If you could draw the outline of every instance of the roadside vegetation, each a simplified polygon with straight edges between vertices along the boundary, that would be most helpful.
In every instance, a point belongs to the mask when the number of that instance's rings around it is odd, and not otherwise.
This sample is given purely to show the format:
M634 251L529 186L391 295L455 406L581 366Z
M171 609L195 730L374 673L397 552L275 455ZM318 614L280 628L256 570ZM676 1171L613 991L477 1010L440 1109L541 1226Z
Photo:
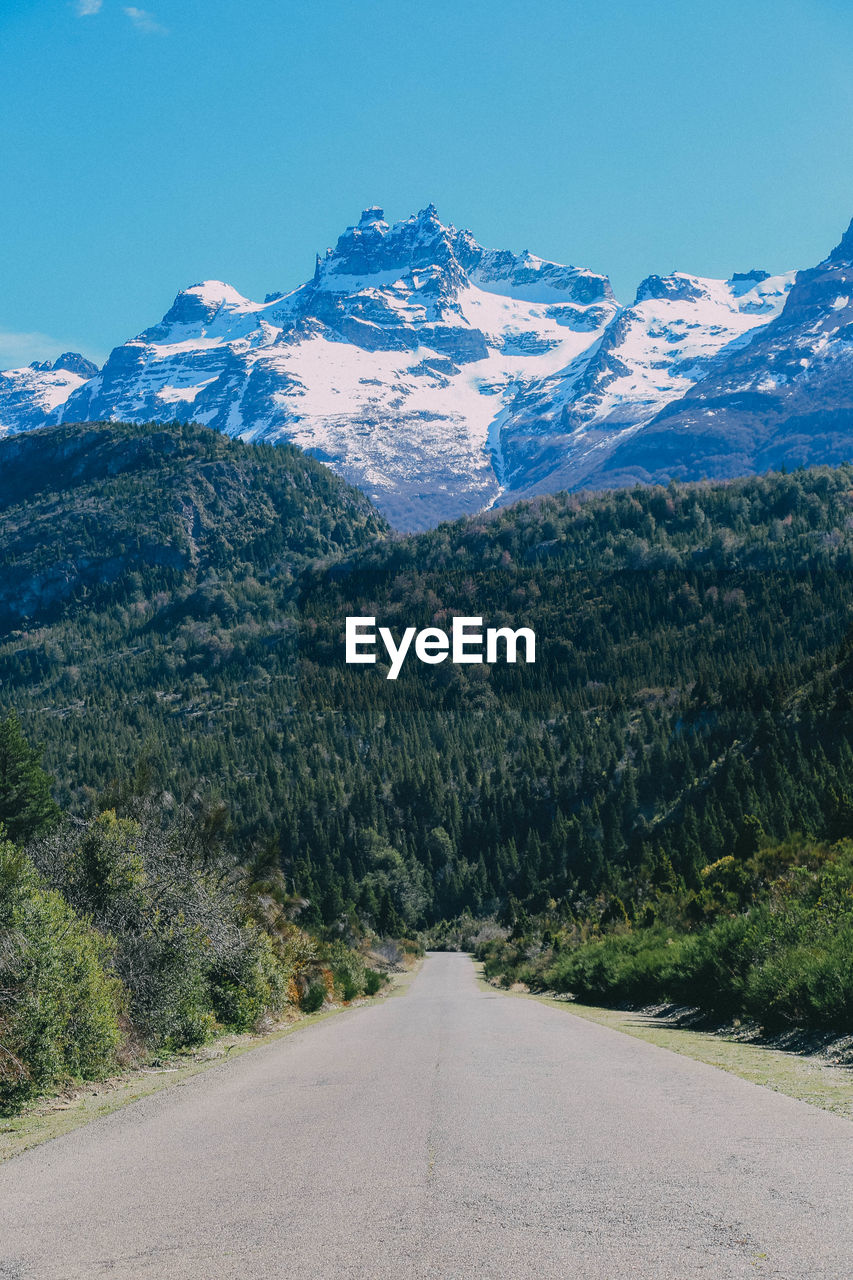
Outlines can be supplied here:
M697 1008L721 1023L744 1017L770 1034L794 1027L853 1033L853 841L846 838L833 844L815 844L796 836L782 843L766 843L756 822L747 823L733 853L703 867L696 888L679 881L668 864L659 865L657 883L638 884L630 916L621 898L601 899L592 913L572 918L554 907L533 918L519 909L503 934L476 945L486 975L508 986L519 981L534 990L567 993L588 1004L621 1007L672 1004Z
M85 424L0 441L0 685L29 737L44 744L48 782L30 768L28 787L0 794L0 814L10 844L4 908L17 933L2 935L2 965L21 965L17 938L66 906L76 927L55 924L56 946L89 937L88 972L112 979L121 1052L204 1039L216 1025L248 1025L281 1005L321 1003L328 970L340 995L373 983L337 947L361 956L369 939L428 936L436 946L480 948L492 971L600 1001L678 1001L778 1025L850 1026L849 851L853 821L853 466L822 467L732 481L541 497L406 537L393 534L365 497L295 449L244 445L192 424ZM385 667L344 664L345 617L374 616L395 635L475 614L489 626L530 627L537 636L536 664L406 665L394 682Z
M344 1002L379 993L387 978L366 959L372 940L365 932L343 936L302 930L293 919L307 904L288 892L281 872L264 850L239 863L229 847L226 818L222 808L182 808L168 795L112 794L109 806L86 818L61 814L50 798L50 783L12 713L0 725L0 809L15 838L0 837L0 1111L13 1112L30 1099L74 1081L102 1078L122 1066L203 1043L222 1031L268 1030L290 1007L313 1013L329 1001Z

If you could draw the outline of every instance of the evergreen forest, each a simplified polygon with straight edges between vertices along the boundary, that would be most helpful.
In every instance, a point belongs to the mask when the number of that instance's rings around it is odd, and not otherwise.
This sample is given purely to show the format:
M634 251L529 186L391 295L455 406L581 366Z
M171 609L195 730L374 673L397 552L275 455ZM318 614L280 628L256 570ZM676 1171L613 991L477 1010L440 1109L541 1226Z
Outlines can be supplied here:
M0 443L0 676L3 701L41 752L61 811L85 822L113 794L169 794L177 805L219 806L239 859L264 858L306 904L299 922L328 937L367 928L387 937L420 934L451 946L460 921L493 921L500 936L486 946L492 969L603 1000L700 991L688 962L659 984L586 978L608 949L677 948L765 912L767 937L777 937L777 908L797 915L790 937L834 937L850 914L852 874L844 840L853 836L853 466L821 467L732 481L541 497L407 537L392 532L363 496L297 449L244 445L195 426L90 425L40 431ZM348 615L371 615L399 636L406 627L449 627L454 616L482 616L485 626L531 627L537 636L536 664L425 665L409 660L396 681L386 680L387 664L346 666L343 629ZM850 1025L850 972L832 1002L789 1000L784 1017ZM726 1007L769 1008L770 986L732 993ZM816 930L814 912L831 899L837 924Z

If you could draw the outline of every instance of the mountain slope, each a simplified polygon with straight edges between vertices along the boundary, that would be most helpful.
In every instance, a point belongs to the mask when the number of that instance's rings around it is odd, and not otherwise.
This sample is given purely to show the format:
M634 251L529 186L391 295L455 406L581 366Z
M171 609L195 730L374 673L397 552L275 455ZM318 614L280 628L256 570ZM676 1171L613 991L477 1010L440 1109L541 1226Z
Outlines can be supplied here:
M667 406L638 437L620 446L590 476L591 484L606 485L668 480L672 476L688 478L738 476L776 467L840 462L853 456L853 224L828 258L814 268L798 273L779 317L756 334L746 345L725 353L716 368L679 400Z
M207 282L181 293L161 323L113 352L99 376L72 394L62 413L65 420L190 418L246 439L295 442L362 487L398 526L417 527L489 505L499 491L488 449L491 425L519 383L561 368L596 338L617 308L607 279L585 270L564 267L532 257L484 250L470 234L442 224L432 206L391 227L378 209L370 209L317 264L313 279L293 292L254 304L221 282Z
M368 546L387 526L365 497L296 449L252 448L192 425L170 427L97 424L43 429L0 441L0 628L36 628L76 608L96 610L145 597L146 589L178 593L190 614L209 615L224 607L232 615L236 605L224 583L231 583L249 615L253 582L274 579L280 591L313 559Z
M36 362L24 368L0 371L0 437L44 425L53 414L64 406L70 395L97 374L97 366L78 353L69 352L62 355L52 362Z
M362 496L289 448L250 448L201 429L100 426L45 431L53 475L36 493L15 492L36 432L0 443L0 473L11 477L0 498L3 599L0 617L0 684L60 782L60 801L80 807L112 778L142 772L181 799L200 791L223 797L241 841L270 840L317 921L335 924L352 905L367 918L417 923L496 908L512 895L531 904L552 898L571 911L662 851L689 884L704 864L726 854L748 812L779 838L794 829L821 834L832 795L853 788L847 715L824 714L806 692L832 671L853 610L853 470L849 466L738 482L542 498L407 538L380 536L383 525ZM374 615L397 636L408 626L448 626L454 615L483 616L486 625L534 628L536 663L424 666L412 656L395 682L385 679L387 665L349 666L344 662L344 619L349 615Z
M506 483L516 495L581 487L607 454L636 433L666 405L712 374L720 361L747 342L755 329L768 324L781 310L793 282L793 273L775 277L755 270L721 281L676 274L663 278L652 275L640 285L633 305L618 312L598 342L559 374L536 383L514 401L501 434Z

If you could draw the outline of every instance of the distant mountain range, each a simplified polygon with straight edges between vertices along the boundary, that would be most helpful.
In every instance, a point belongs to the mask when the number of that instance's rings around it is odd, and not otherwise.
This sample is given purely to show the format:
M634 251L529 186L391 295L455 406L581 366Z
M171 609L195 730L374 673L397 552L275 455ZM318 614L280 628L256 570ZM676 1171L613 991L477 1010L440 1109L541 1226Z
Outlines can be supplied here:
M390 226L379 208L368 209L317 262L312 279L294 290L252 303L227 284L209 281L180 292L161 322L115 349L101 370L73 352L54 362L0 373L0 435L63 422L194 420L248 441L293 442L360 487L397 527L415 529L521 497L564 489L741 475L778 466L841 461L853 456L853 225L827 260L812 269L775 276L753 269L721 282L680 273L643 280L631 306L619 306L606 276L524 254L484 249L470 233L442 224L433 206Z

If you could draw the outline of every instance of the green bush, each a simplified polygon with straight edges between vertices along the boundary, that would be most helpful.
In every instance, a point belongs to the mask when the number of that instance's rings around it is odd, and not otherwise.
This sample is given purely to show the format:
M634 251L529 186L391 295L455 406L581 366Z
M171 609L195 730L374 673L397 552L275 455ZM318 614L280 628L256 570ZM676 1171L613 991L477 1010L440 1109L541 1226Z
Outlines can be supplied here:
M544 985L553 990L571 992L580 1000L603 1005L624 1003L641 1004L672 998L677 988L676 974L691 941L660 928L656 928L609 936L585 944L569 952L560 953L543 974Z
M120 1041L119 1016L123 1006L122 986L110 971L111 945L85 921L80 919L58 892L46 888L27 857L4 839L0 844L0 1108L9 1109L69 1078L99 1078L115 1066L115 1053Z
M277 962L269 940L261 942L258 930L248 924L249 906L237 887L237 872L218 850L206 847L204 827L183 812L160 811L153 803L142 803L133 817L121 817L110 809L88 823L60 824L32 845L33 858L50 882L58 887L78 912L90 916L101 931L115 937L115 967L127 988L131 1021L148 1046L172 1049L199 1044L211 1036L219 1021L241 1029L254 1025L265 1013L284 1006L290 970Z
M143 996L137 990L134 1005L134 1021L142 1032L148 1045L170 1051L202 1044L212 1036L216 1029L216 1019L208 977L198 955L180 940L174 949L168 950L158 945L150 979Z
M345 973L340 976L336 975L335 980L335 985L339 990L342 998L346 1003L358 997L363 992L360 986L349 973Z
M785 886L777 902L754 909L746 915L723 920L698 935L684 962L678 981L682 997L718 1016L747 1015L773 1031L788 1026L833 1028L843 1032L853 1028L853 895L848 866L831 866L816 877Z
M843 935L818 945L808 942L765 958L752 966L747 976L744 1004L748 1012L770 1029L792 1026L832 1027L846 1030L853 1027L853 930L848 929Z
M266 1017L280 1013L287 1003L287 988L292 971L276 954L271 940L267 934L252 936L247 932L247 946L239 962L229 973L215 974L212 983L213 1002L218 1019L229 1028L242 1031L254 1029Z
M326 945L322 951L323 960L332 970L335 988L344 1001L349 1001L362 994L365 988L365 965L361 956L350 948L340 939Z
M386 982L386 978L381 972L371 969L366 969L364 989L366 995L373 996L377 994Z
M697 1006L714 1015L727 1018L744 1012L744 995L746 976L761 936L766 927L763 909L749 915L722 919L713 926L700 931L683 950L671 979L672 995L687 1004Z
M327 997L327 993L325 984L322 980L318 980L311 983L301 998L300 1005L303 1012L308 1013L312 1013L321 1009Z
M849 866L830 866L820 874L802 897L785 900L781 908L763 920L764 927L758 936L744 988L745 1011L771 1028L788 1026L829 1027L844 1031L853 1030L853 882Z

